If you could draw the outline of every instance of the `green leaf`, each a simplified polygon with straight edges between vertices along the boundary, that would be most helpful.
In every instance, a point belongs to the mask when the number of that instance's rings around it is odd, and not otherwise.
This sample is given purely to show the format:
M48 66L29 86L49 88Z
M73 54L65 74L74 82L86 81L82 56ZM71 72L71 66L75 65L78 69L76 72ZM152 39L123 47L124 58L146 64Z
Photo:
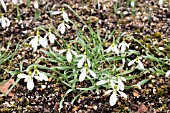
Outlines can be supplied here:
M150 79L145 79L137 83L138 85L142 85L148 82Z
M8 94L15 86L18 82L19 82L20 78L17 78L17 79L14 83L6 93L5 95L9 95Z
M63 104L65 96L74 90L70 89L68 89L65 94L64 96L61 100L59 104L59 109L63 108Z

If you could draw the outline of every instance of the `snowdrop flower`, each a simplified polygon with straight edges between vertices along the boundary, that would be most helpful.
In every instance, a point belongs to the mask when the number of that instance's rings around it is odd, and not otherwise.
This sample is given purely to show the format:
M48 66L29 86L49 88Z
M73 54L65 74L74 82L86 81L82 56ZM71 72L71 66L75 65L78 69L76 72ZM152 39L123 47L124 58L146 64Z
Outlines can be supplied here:
M127 49L125 48L129 48L130 43L128 44L124 41L123 41L119 44L118 48L121 48L121 52L123 52Z
M116 44L112 43L112 45L107 48L109 49L105 50L108 54L110 51L117 53L115 54L119 55L119 51Z
M49 30L49 32L43 37L46 39L48 35L50 42L50 43L54 43L54 42L56 39L55 35L52 33L51 34L51 30Z
M29 70L28 75L24 74L18 74L17 77L20 78L24 78L24 82L27 82L27 87L30 91L31 90L34 88L33 76L34 76Z
M138 62L137 68L144 69L144 67L143 63L139 60L143 58L141 57L137 57L137 58L133 60L128 63L128 66L130 66L136 62L137 64Z
M58 29L61 33L62 34L66 33L65 32L66 26L69 30L70 26L69 25L64 23L63 21L58 27Z
M159 0L159 5L162 6L164 0Z
M38 0L35 0L33 6L34 4L34 8L38 9L39 5L38 4Z
M7 18L2 15L1 19L0 17L0 22L2 27L5 28L9 26L10 26L10 22L8 18Z
M82 57L78 62L78 63L77 67L80 68L83 66L84 62L87 62L88 66L91 67L91 64L89 59L88 59L86 54L88 53L84 52L84 55L79 55L76 57Z
M57 14L61 14L65 22L68 22L69 21L68 14L64 11L64 8L62 8L62 11L54 11L52 12L52 15L57 15ZM62 13L62 14L61 14Z
M36 34L38 35L34 36L34 38L29 42L29 46L30 45L34 48L33 51L35 52L36 51L38 46L41 45L45 48L47 47L48 43L46 38L42 38L40 35L39 31L38 30Z
M34 71L33 72L29 71L28 70L28 75L24 74L18 74L17 77L20 78L24 78L24 82L27 82L27 88L30 90L32 90L34 87L33 77L38 80L42 81L43 80L48 81L48 77L37 69L35 68L37 67L34 67Z
M90 73L90 76L91 74L93 78L97 78L96 74L91 70L88 68L87 64L85 64L85 67L81 69L81 73L79 79L80 83L81 82L84 80L88 73Z
M166 72L165 77L169 77L170 75L170 70Z
M70 62L72 61L72 54L76 56L77 56L77 53L75 51L71 50L69 45L68 45L67 49L61 50L60 49L59 54L61 54L67 51L66 56L67 61Z
M107 95L111 93L112 92L113 92L110 97L109 102L111 106L114 106L116 103L118 99L117 97L117 93L118 91L121 97L127 98L127 96L124 92L120 91L119 90L119 88L116 84L112 83L112 86L113 90L109 90L105 92L105 95Z

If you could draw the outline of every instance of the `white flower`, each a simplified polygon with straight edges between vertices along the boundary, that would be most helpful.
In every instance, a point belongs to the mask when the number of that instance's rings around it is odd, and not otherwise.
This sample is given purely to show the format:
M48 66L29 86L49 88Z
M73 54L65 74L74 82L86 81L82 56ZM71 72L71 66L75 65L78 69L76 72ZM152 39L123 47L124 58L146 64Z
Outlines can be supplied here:
M87 57L86 52L84 52L84 55L78 55L77 57L81 56L82 57L79 61L77 67L80 68L82 67L85 61L87 61L88 67L91 67L91 65L90 61Z
M68 22L69 18L68 19L68 14L64 11L63 10L62 16L65 22Z
M118 99L117 96L117 92L119 92L120 96L126 98L127 98L127 95L123 92L122 92L124 89L124 85L122 81L126 81L127 80L123 77L118 77L118 79L116 82L116 77L112 77L111 79L105 80L101 80L96 83L96 85L102 85L107 83L111 86L112 90L109 90L105 92L105 95L107 95L111 93L112 92L113 92L110 97L109 101L111 106L114 106L116 103ZM118 85L115 84L118 83Z
M48 43L46 38L42 38L39 33L39 31L37 31L37 35L35 36L34 37L29 43L29 45L30 45L35 49L33 51L35 52L36 51L38 46L41 45L45 48L47 47Z
M159 5L162 6L164 0L159 0Z
M124 52L126 49L127 47L128 49L130 44L128 44L124 41L122 41L119 45L118 47L121 48L121 52Z
M170 70L166 72L165 77L169 77L170 75Z
M38 4L38 0L35 0L33 6L34 4L34 8L38 9L39 5Z
M38 70L36 69L34 69L33 73L30 71L28 71L28 75L24 74L18 74L17 77L20 78L24 78L24 82L27 82L27 88L30 90L32 90L34 87L33 77L38 80L42 81L43 80L48 81L48 77L44 74Z
M54 42L56 39L55 35L53 33L52 34L50 30L44 37L46 40L47 35L49 37L50 43L54 43Z
M77 56L77 53L69 48L71 47L69 45L68 48L63 50L61 50L60 49L59 54L61 54L67 51L66 56L67 61L70 62L72 61L72 54L76 56Z
M62 8L62 11L54 11L51 13L52 15L58 15L58 14L61 14L65 22L68 22L69 18L68 18L68 14L64 11L64 8ZM61 13L62 13L62 14Z
M93 78L97 78L96 74L86 66L85 67L81 69L81 73L79 79L80 83L81 82L84 80L88 73L91 73L89 74L93 76Z
M10 27L10 23L9 19L3 16L0 18L1 27L2 26L4 28L8 27L9 25Z
M28 75L24 74L18 74L18 76L16 77L20 78L24 78L24 82L27 82L27 87L30 91L31 90L34 88L33 75L33 74Z
M105 50L108 54L110 51L114 52L118 55L119 55L119 51L116 44L111 44L113 45L109 46L107 50Z
M137 57L137 58L133 60L128 63L128 66L130 66L136 62L137 64L138 62L137 68L144 69L144 67L143 63L139 60L143 58L141 57Z
M117 96L117 92L119 92L120 96L126 98L127 98L127 96L124 92L120 91L119 90L119 89L117 85L113 83L113 90L109 90L105 92L105 95L107 95L111 93L112 92L113 92L111 96L110 97L109 102L111 106L114 106L116 103L118 99Z
M58 29L61 33L62 34L66 33L65 32L66 26L69 30L70 26L69 25L64 23L63 21L58 27Z

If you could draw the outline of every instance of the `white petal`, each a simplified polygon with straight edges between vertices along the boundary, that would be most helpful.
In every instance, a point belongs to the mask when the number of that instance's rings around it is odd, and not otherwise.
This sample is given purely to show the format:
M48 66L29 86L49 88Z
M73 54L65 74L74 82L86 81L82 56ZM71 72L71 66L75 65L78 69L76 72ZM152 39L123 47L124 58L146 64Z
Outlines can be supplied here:
M38 9L38 2L39 1L35 0L33 6L34 4L34 8Z
M20 78L28 78L28 75L24 74L18 74L17 77Z
M91 64L89 59L87 58L86 58L88 66L89 67L91 67Z
M121 42L118 46L118 48L121 48L123 44L123 42Z
M38 37L36 35L35 38L30 41L29 44L30 45L35 49L33 50L34 52L37 50L38 42Z
M112 91L113 93L113 90L109 90L105 92L105 95L109 95Z
M124 42L121 47L121 52L124 52L126 50L126 46Z
M128 66L130 66L136 62L136 59L133 60L128 63Z
M48 77L43 73L39 71L38 72L39 75L43 80L48 81Z
M112 50L112 46L109 46L107 50L105 51L108 53Z
M66 58L68 62L71 62L72 58L72 55L69 49L66 55Z
M58 27L58 29L61 33L62 34L66 33L65 32L65 27L64 23L61 23Z
M86 68L83 68L83 69L80 75L79 80L81 82L85 79L86 75Z
M166 72L165 77L169 77L170 75L170 70Z
M119 55L119 51L116 44L115 46L114 44L114 50L117 55Z
M65 52L67 50L65 49L63 50L59 50L59 54L61 54Z
M89 73L94 77L92 78L97 78L96 74L92 71L93 70L88 69Z
M102 85L108 82L105 80L101 80L97 82L96 85Z
M4 2L4 0L0 0L2 6L6 13L6 6Z
M17 4L18 2L18 0L12 0L13 5L14 4Z
M1 20L1 24L4 29L7 25L7 24L4 17L2 17Z
M34 88L34 84L33 79L29 79L27 83L27 87L30 91L31 90Z
M46 39L41 37L40 36L40 40L39 41L41 45L45 48L47 47L48 43Z
M133 6L134 8L135 3L133 0L131 3L132 8Z
M77 58L77 54L76 51L71 50L72 54L76 56Z
M114 93L110 96L110 100L109 101L111 106L114 106L116 104L117 100L117 98L116 93Z
M130 44L131 43L128 44L125 42L126 47L129 48Z
M144 69L144 67L141 61L138 59L138 64L141 69Z
M49 35L49 39L51 43L55 43L54 42L56 38L54 34L50 33Z
M34 78L40 81L43 81L43 78L39 76L34 76Z
M121 97L127 98L127 96L124 92L118 91L120 93Z
M159 0L159 5L162 6L164 0Z
M124 77L120 77L121 80L125 82L126 82L126 79Z
M121 91L125 90L124 89L124 84L120 78L118 76L118 86Z
M55 11L51 12L52 15L56 15L62 13L61 11Z
M79 61L77 66L79 67L77 68L81 68L83 66L85 58L84 59L84 55Z
M70 26L67 24L64 25L69 29L70 29Z
M66 21L64 22L68 22L68 14L64 11L62 15L64 20Z

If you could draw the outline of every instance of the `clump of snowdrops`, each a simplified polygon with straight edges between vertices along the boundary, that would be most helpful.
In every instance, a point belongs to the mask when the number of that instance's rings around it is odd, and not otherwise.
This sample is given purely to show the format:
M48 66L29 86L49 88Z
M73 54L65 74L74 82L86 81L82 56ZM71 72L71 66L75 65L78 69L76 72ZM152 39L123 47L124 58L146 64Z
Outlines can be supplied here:
M73 21L69 19L68 15L64 8L60 11L49 11L52 16L59 15L63 18L63 21L59 24L57 30L53 25L49 26L40 26L35 30L36 34L35 36L30 36L29 39L30 39L29 44L33 49L33 52L40 51L47 55L47 58L41 57L33 64L32 64L25 70L20 70L21 72L16 76L18 77L17 82L23 78L26 83L28 90L33 90L35 80L42 81L48 81L49 78L54 78L65 84L68 88L66 95L71 92L74 92L78 90L82 91L82 93L90 90L96 92L96 94L100 94L100 89L106 89L105 95L110 95L110 99L108 100L111 106L114 106L119 98L122 97L126 99L128 98L128 94L125 93L128 88L137 87L141 89L141 85L145 84L150 79L145 79L136 84L134 84L131 86L126 86L126 82L135 78L140 77L140 73L147 71L143 63L143 59L151 58L151 55L148 54L144 55L140 55L140 52L136 50L132 50L129 48L131 44L128 40L134 40L133 36L130 36L125 33L120 33L116 36L114 36L115 31L113 30L111 34L106 35L105 38L100 38L100 31L95 31L84 22L68 5L63 5L72 11L81 21L84 25L89 31L90 35L86 34L83 29L79 28ZM65 40L61 37L66 34L70 27L67 23L71 22L76 28L76 36L74 40ZM75 88L76 84L84 81L89 81L91 84L91 86L84 88ZM41 61L45 61L49 62L54 65L50 67L43 66L37 63ZM3 20L4 18L2 16L1 22L3 27L9 26L9 23L7 19ZM50 43L54 45L60 46L60 50L53 51L50 46ZM108 38L112 38L111 44L107 47L104 46L105 42ZM131 74L136 70L140 71L139 75L132 76ZM65 95L60 102L60 108L63 108L62 104L64 101ZM63 43L56 42L57 37L61 39ZM41 36L41 32L46 32L46 36ZM169 77L170 71L167 70L166 77ZM78 96L76 96L76 97L71 101L72 105ZM37 3L33 6L38 9ZM45 49L37 49L40 47L47 48ZM133 55L135 58L133 59L129 58ZM55 74L60 76L56 78ZM3 21L6 21L5 25Z

